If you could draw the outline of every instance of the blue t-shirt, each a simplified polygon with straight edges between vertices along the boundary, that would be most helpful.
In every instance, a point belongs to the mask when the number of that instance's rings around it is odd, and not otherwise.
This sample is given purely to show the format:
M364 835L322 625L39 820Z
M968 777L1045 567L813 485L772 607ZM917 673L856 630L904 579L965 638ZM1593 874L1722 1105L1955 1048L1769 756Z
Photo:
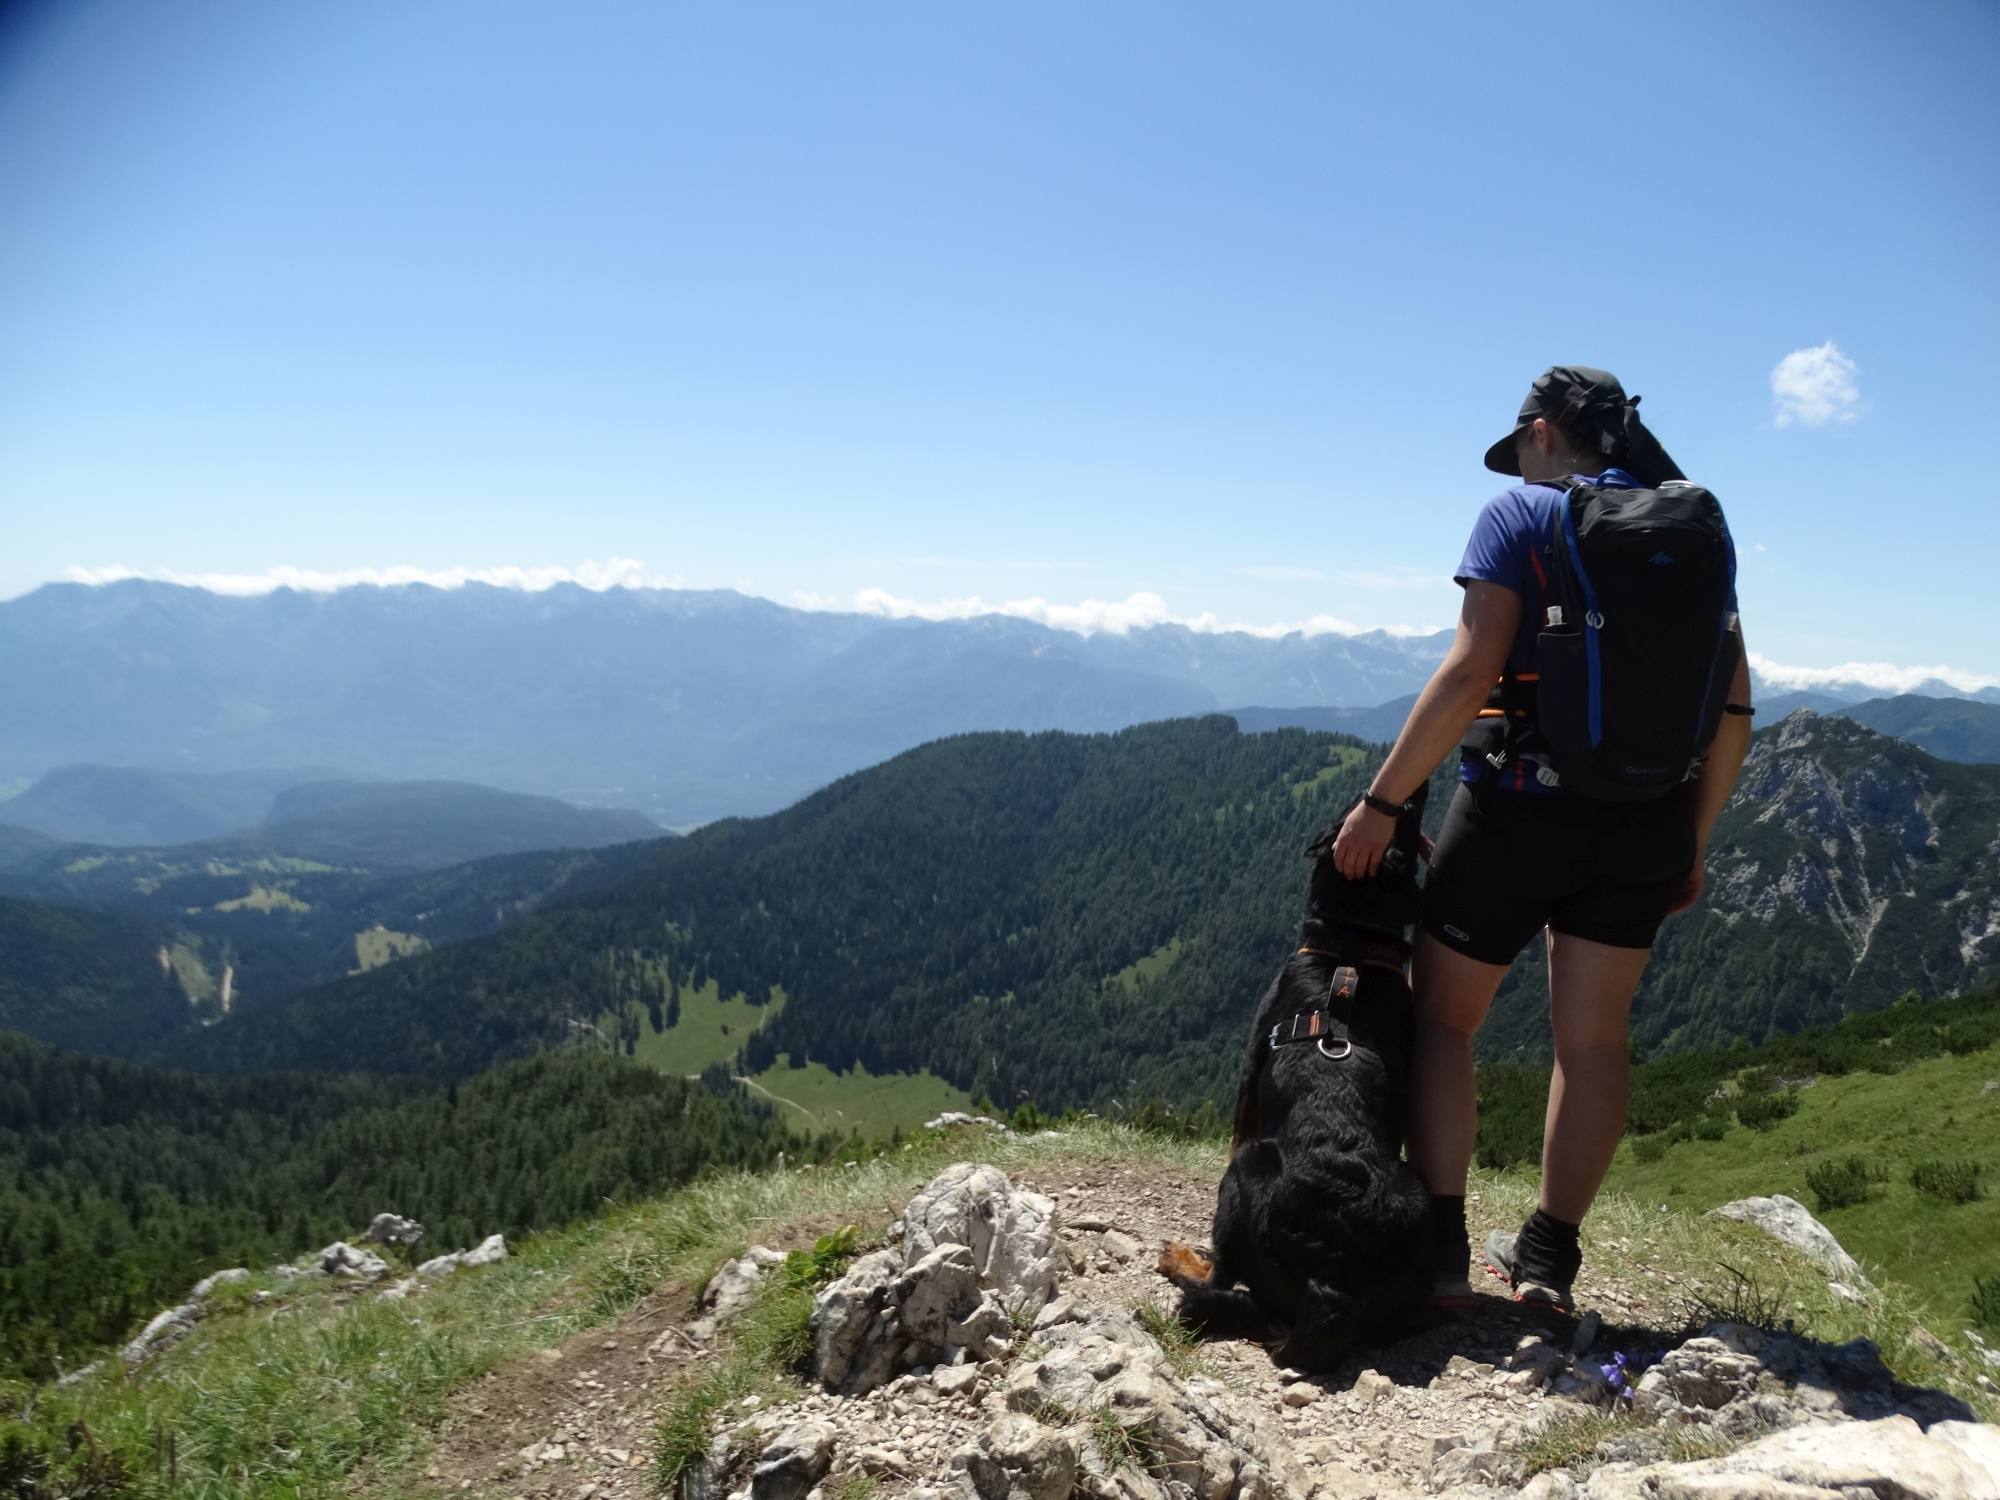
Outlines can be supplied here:
M1523 608L1515 642L1506 663L1509 673L1534 673L1537 669L1537 639L1544 625L1555 523L1568 499L1565 492L1547 484L1525 484L1507 490L1487 503L1477 520L1454 578L1461 586L1473 580L1501 585L1521 595ZM1602 488L1640 488L1638 481L1622 469L1611 468L1596 477L1579 476ZM1738 607L1732 590L1730 611ZM1734 572L1733 541L1730 564Z
M1454 580L1462 586L1474 580L1496 584L1516 592L1524 601L1520 622L1505 668L1510 674L1533 673L1538 670L1538 637L1544 627L1555 525L1568 498L1566 492L1551 485L1535 483L1513 487L1488 502L1476 521ZM1500 785L1514 790L1545 792L1557 791L1550 778L1537 778L1541 758L1532 754L1516 757L1501 777ZM1596 477L1579 476L1602 488L1640 488L1639 482L1626 471L1612 467ZM1462 779L1475 780L1484 772L1478 763L1467 763L1461 771ZM1733 612L1738 608L1733 590L1728 608ZM1734 572L1733 540L1730 569Z

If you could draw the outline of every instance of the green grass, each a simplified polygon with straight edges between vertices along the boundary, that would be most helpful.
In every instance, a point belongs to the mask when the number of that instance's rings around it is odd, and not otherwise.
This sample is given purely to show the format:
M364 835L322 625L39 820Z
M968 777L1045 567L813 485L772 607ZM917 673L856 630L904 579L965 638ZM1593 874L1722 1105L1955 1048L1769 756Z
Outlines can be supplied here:
M1855 1186L1845 1165L1859 1147L1867 1152L1862 1174L1877 1179L1862 1201L1826 1207L1820 1217L1872 1276L1901 1282L1943 1323L1970 1321L1975 1277L2000 1273L2000 1199L1987 1193L1963 1203L1918 1190L1910 1181L1918 1166L1941 1158L1972 1163L1990 1177L2000 1164L2000 1090L1983 1092L1983 1084L2000 1074L2000 1052L1991 1049L1968 1056L1934 1058L1889 1075L1858 1073L1826 1078L1797 1092L1798 1110L1759 1132L1731 1125L1715 1140L1681 1140L1652 1161L1630 1140L1619 1150L1606 1187L1678 1209L1703 1210L1742 1197L1783 1193L1816 1208L1821 1201L1809 1178L1847 1197Z
M845 1136L857 1129L865 1139L887 1140L897 1128L908 1134L945 1111L972 1112L971 1096L929 1073L872 1075L858 1065L843 1075L814 1061L799 1069L790 1068L783 1053L779 1063L751 1079L752 1095L780 1102L782 1118L795 1129L830 1130Z
M683 1076L696 1075L712 1063L732 1061L748 1036L783 1008L783 991L775 991L768 1004L753 1006L741 992L723 999L716 981L711 977L699 991L683 985L679 990L680 1013L676 1024L657 1032L643 1013L633 1057L662 1071ZM615 1017L601 1018L600 1026L608 1034L615 1029Z
M1183 942L1178 936L1146 956L1105 979L1102 983L1106 989L1117 988L1130 997L1136 995L1142 986L1159 978L1171 969L1183 952Z
M431 945L419 935L401 933L378 926L355 934L356 972L365 972L426 950Z
M1321 768L1312 779L1293 783L1290 790L1294 800L1317 794L1325 785L1365 762L1369 757L1369 752L1359 747L1347 745L1333 745L1328 749L1328 764Z
M930 1073L874 1075L859 1066L840 1074L815 1061L795 1070L784 1053L776 1064L750 1080L753 1095L775 1102L788 1126L816 1134L828 1130L845 1137L858 1129L864 1138L887 1140L898 1128L907 1134L945 1111L971 1112L971 1096ZM700 990L681 987L678 1024L656 1032L642 1010L633 1057L670 1074L695 1075L714 1063L733 1063L748 1035L782 1010L786 997L777 989L766 1006L752 1006L741 993L724 1000L713 978ZM616 1019L606 1015L599 1025L608 1035L615 1030Z

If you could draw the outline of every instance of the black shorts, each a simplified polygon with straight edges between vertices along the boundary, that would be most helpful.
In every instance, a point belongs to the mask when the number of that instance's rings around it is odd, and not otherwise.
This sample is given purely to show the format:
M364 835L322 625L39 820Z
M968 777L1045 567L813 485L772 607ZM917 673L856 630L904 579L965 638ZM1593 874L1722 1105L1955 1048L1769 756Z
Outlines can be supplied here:
M1462 783L1449 807L1436 844L1424 897L1422 929L1457 952L1484 963L1509 964L1542 928L1615 947L1647 949L1684 887L1696 855L1692 782L1651 803L1601 803L1575 796L1545 797L1490 786L1478 791Z

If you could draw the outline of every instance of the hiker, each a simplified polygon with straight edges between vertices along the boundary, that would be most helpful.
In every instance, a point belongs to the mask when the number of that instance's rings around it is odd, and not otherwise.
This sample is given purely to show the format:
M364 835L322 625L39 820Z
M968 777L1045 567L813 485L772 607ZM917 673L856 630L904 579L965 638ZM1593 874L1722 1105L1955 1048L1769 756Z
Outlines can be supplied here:
M1702 891L1705 843L1746 756L1751 726L1750 674L1736 617L1733 546L1715 498L1685 480L1609 372L1582 367L1554 367L1534 382L1512 431L1485 454L1486 468L1524 480L1484 506L1455 577L1465 591L1454 643L1422 693L1365 799L1345 820L1334 849L1337 867L1350 879L1373 872L1395 829L1395 814L1456 747L1461 778L1436 842L1412 967L1416 1026L1407 1155L1431 1193L1435 1303L1463 1307L1472 1296L1464 1198L1477 1127L1472 1037L1516 955L1545 931L1555 1060L1546 1115L1539 1206L1517 1235L1495 1232L1485 1245L1488 1264L1511 1282L1516 1300L1572 1312L1580 1231L1624 1129L1628 1090L1630 1005L1662 920L1693 905Z

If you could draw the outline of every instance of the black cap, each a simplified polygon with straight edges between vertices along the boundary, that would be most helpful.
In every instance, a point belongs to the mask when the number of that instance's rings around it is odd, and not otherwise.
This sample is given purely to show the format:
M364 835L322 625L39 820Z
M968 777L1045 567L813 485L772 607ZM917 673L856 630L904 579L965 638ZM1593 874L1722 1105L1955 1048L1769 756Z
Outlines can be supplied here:
M1620 383L1610 372L1589 367L1559 366L1551 368L1535 381L1521 407L1514 429L1488 449L1484 462L1489 471L1507 475L1520 475L1521 469L1515 447L1520 432L1542 417L1568 432L1585 431L1601 423L1586 420L1586 413L1602 419L1630 404Z
M1579 366L1551 367L1534 382L1511 431L1487 450L1484 462L1489 471L1518 476L1521 470L1516 448L1518 433L1539 418L1546 419L1587 445L1595 434L1597 454L1608 464L1626 469L1647 487L1686 478L1638 416L1639 397L1627 397L1618 378L1604 370Z

